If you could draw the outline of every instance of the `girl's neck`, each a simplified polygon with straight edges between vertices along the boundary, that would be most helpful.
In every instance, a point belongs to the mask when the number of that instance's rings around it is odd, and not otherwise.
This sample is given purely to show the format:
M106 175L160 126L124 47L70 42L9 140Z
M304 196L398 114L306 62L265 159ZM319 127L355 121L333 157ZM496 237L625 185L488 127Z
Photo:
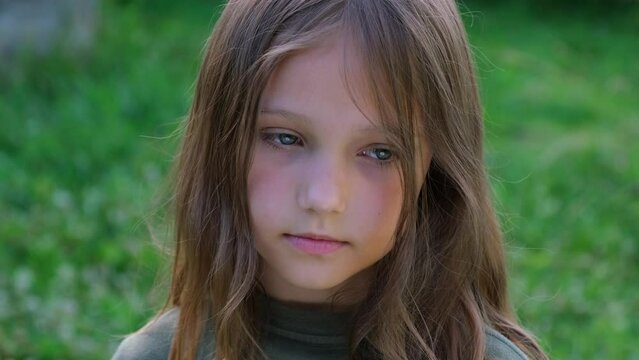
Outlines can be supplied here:
M346 311L350 311L357 307L366 297L373 270L369 268L357 274L333 289L327 289L318 291L306 289L294 288L290 288L281 284L262 277L259 281L261 286L258 287L265 296L287 306L296 308L309 310Z

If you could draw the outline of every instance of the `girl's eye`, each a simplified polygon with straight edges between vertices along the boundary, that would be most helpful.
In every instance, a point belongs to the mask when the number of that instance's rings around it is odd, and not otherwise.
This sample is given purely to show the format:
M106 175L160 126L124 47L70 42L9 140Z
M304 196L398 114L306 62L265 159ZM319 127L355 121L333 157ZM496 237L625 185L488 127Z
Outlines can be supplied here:
M287 146L295 145L301 143L300 138L294 135L286 133L263 133L261 138L271 144Z
M391 150L384 148L369 148L371 149L364 150L363 153L366 156L372 157L373 159L381 165L384 165L390 163L393 156Z

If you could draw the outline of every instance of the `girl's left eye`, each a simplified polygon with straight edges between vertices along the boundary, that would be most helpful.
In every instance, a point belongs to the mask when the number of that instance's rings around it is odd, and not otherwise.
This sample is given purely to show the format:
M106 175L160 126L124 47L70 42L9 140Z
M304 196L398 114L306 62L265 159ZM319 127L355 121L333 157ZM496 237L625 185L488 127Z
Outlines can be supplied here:
M385 165L391 163L393 159L393 154L391 150L386 148L371 148L366 150L361 153L367 156L372 157L374 161L381 165Z

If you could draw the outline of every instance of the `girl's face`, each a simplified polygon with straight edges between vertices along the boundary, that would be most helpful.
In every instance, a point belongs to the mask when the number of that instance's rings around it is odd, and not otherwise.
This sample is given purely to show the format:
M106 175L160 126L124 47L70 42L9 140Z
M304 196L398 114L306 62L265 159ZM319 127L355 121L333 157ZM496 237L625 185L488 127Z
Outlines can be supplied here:
M367 95L363 74L349 74L349 84L361 111L351 99L340 72L343 60L349 62L349 69L361 69L360 62L355 56L342 54L343 37L333 35L318 46L293 56L284 61L273 74L263 94L261 109L257 122L257 134L253 158L248 177L248 196L252 226L258 252L262 258L261 281L269 294L282 300L311 303L325 303L341 284L355 291L365 288L369 281L371 266L389 252L393 245L393 236L402 204L402 191L399 166L390 147ZM338 240L333 242L314 240L310 237Z

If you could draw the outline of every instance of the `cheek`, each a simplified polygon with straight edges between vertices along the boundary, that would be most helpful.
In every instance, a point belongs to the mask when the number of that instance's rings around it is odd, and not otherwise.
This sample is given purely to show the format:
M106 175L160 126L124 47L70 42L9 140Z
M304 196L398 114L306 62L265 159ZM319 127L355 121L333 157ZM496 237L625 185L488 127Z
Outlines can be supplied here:
M255 155L249 171L247 184L248 188L248 197L250 212L254 225L259 227L265 224L275 223L278 214L282 209L284 204L290 197L291 184L289 183L291 178L286 175L286 169L269 161L269 157L258 153Z
M362 229L368 229L368 236L378 239L382 238L388 241L392 236L399 218L402 202L402 190L400 177L398 171L380 176L368 176L363 179L357 195L359 200L353 214Z

